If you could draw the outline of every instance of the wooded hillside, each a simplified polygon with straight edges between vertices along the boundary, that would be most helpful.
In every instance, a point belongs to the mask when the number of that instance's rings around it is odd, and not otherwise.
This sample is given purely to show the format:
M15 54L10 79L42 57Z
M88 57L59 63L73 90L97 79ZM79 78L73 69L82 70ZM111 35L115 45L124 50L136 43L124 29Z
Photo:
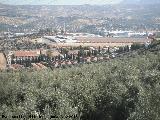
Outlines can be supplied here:
M23 115L27 118L31 115L37 115L36 119L38 120L43 118L39 118L38 115L44 115L46 119L52 115L55 116L59 116L60 120L159 120L160 116L160 61L159 42L152 44L148 50L140 50L129 56L127 54L123 57L114 59L108 62L100 63L96 63L88 65L84 65L80 67L75 67L64 69L57 69L53 71L49 70L37 71L31 72L27 71L13 72L1 72L0 77L0 114L9 117L16 115ZM75 118L72 116L67 117L67 115L75 115Z

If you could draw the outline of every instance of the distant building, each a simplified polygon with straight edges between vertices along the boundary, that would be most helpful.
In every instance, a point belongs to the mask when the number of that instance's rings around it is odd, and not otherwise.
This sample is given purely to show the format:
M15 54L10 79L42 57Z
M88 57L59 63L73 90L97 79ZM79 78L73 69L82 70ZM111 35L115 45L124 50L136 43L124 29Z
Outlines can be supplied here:
M9 56L11 56L11 60L12 60L16 63L18 62L16 61L23 60L30 60L31 61L35 59L39 59L38 58L40 54L40 50L37 50L33 51L13 51L12 55Z

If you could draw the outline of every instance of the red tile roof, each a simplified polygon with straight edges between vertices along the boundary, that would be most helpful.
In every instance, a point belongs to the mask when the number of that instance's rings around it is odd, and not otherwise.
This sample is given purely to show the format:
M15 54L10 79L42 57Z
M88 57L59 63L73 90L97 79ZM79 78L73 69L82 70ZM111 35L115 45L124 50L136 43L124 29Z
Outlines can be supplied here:
M37 64L40 68L44 69L46 69L48 68L44 65L40 63L36 63L36 66Z
M15 57L33 57L38 56L37 52L35 51L15 51L14 54Z
M24 65L17 64L13 64L12 63L11 68L16 69L22 68L23 66Z
M34 68L38 70L42 69L39 67L41 66L36 65L36 63L31 63L33 67Z

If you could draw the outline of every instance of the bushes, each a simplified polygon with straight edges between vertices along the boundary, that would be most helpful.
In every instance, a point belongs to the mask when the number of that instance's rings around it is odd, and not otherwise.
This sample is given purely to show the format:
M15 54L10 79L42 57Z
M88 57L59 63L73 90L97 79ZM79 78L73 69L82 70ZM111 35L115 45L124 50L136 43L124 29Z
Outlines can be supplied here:
M144 45L143 44L135 43L131 45L131 50L136 50L142 48L144 48Z
M121 59L115 59L108 62L85 65L81 67L76 67L64 69L56 69L55 71L47 70L38 71L30 72L26 71L18 72L1 72L0 77L1 78L0 85L0 113L7 116L23 114L23 115L28 116L31 114L47 116L54 115L64 117L60 119L69 120L71 119L76 120L121 120L158 120L160 116L160 100L160 96L159 92L160 88L159 82L160 78L159 63L160 65L159 54L148 53L145 55L137 55L133 58L125 57ZM77 115L76 119L74 117L67 118L67 115Z

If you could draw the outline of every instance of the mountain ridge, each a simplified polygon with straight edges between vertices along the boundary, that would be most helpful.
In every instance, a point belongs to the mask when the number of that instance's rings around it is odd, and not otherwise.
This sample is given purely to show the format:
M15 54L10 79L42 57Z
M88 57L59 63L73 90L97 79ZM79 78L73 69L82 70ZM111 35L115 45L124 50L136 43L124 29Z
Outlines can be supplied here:
M133 0L135 1L128 0L124 0L120 3L125 4L160 4L160 0L151 0L153 1L149 0Z

